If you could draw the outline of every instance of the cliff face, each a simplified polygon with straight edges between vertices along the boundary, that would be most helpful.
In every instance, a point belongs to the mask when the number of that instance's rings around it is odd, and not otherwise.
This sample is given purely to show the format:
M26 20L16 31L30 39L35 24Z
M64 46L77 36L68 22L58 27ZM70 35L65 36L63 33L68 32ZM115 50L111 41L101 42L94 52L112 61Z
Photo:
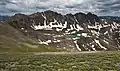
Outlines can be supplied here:
M18 14L14 15L6 22L10 25L24 34L25 36L30 38L34 40L40 44L43 44L56 47L57 48L74 50L83 51L90 51L107 50L119 50L120 48L119 31L120 33L120 23L118 20L117 22L112 20L107 20L106 18L102 19L98 17L98 16L91 13L86 14L82 13L77 13L73 15L73 14L62 15L56 12L50 11L47 11L43 12L38 12L30 15Z

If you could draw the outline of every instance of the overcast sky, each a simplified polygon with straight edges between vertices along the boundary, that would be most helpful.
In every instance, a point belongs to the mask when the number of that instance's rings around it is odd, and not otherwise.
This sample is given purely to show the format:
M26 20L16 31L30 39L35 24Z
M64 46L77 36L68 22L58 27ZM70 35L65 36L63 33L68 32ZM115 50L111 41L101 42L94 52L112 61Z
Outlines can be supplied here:
M3 15L14 15L16 13L21 13L30 14L35 12L39 12L47 10L50 10L58 12L64 14L69 13L84 12L84 13L91 12L98 15L103 15L116 16L120 16L120 0L0 0L0 14Z

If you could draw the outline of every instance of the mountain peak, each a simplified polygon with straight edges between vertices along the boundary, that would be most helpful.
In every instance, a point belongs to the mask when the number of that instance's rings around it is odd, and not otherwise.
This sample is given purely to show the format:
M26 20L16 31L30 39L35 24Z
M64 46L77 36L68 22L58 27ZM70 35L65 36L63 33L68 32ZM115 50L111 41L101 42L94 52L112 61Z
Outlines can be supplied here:
M87 15L92 15L92 13L90 12L88 12Z

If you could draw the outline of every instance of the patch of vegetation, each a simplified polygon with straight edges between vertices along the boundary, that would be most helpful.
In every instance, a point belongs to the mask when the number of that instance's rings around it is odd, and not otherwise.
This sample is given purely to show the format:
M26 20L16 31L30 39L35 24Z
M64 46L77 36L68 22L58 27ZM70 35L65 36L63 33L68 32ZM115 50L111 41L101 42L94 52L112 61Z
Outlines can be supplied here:
M85 54L69 55L34 55L30 54L24 55L15 55L1 54L0 57L0 71L119 71L119 67L118 67L120 64L120 52L103 52L99 53L91 53Z
M33 46L33 48L29 47L33 45L28 45L30 46L23 44L21 44L21 47L14 47L10 48L8 52L11 53L16 53L16 52L20 53L24 53L37 52L57 52L66 51L66 50L60 49L54 48L56 47L52 47L45 45L41 45L37 46L39 45Z

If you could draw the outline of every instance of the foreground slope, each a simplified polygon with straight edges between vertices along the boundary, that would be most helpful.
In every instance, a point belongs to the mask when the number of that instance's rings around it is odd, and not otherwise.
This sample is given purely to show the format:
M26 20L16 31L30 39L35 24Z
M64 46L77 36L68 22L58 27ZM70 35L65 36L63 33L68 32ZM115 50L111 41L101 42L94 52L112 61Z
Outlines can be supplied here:
M8 24L1 22L0 25L0 51L9 51L12 47L13 49L16 48L22 48L23 47L23 43L28 43L29 45L30 42L33 43L35 42L33 41L29 38L25 36L24 35L24 34L15 29Z
M15 55L5 54L0 54L0 70L3 71L31 71L29 70L34 71L43 71L41 70L46 71L119 71L120 63L120 52L101 52L99 53L88 53L72 54L68 54L58 55L60 54L54 55L55 54L51 55L47 54L48 55L38 55L26 54L28 55L23 54L17 55L19 54Z
M25 36L25 34L21 32L20 31L15 29L15 28L12 27L8 24L4 22L1 22L0 25L0 52L47 52L51 51L49 52L54 51L61 51L54 48L51 47L51 49L49 46L37 44L39 43L34 40L35 39L28 38L30 37Z

